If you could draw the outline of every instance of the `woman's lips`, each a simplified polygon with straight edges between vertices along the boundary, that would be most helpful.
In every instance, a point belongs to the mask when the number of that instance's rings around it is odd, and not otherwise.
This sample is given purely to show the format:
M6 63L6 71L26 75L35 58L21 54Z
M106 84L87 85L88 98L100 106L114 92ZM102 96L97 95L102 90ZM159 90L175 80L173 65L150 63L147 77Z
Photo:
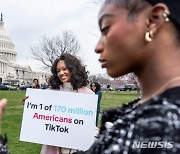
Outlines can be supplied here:
M102 59L99 59L100 64L101 62L101 67L104 68L106 67L107 63L107 61Z
M65 80L67 77L66 76L62 76L61 79L61 80Z

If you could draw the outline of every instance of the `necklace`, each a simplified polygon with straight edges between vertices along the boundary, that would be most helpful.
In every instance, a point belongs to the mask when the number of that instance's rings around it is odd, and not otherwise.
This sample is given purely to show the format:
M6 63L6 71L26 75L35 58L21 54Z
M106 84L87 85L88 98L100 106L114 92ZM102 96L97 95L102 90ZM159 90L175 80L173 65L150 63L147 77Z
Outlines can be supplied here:
M137 102L138 105L142 104L151 98L155 96L161 92L170 84L175 81L180 80L180 76L179 76L177 77L176 77L170 80L160 87L156 92L151 95L151 97L145 98L142 99Z

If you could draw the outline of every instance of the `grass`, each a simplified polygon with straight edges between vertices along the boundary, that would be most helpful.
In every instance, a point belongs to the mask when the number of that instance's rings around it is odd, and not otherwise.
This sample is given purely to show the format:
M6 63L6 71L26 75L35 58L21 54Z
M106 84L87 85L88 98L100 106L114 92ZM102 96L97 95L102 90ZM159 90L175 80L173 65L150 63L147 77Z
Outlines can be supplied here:
M24 142L19 141L21 125L22 120L23 106L21 102L25 95L25 91L0 91L0 98L7 98L8 100L8 104L6 108L5 112L3 115L3 120L1 126L1 130L2 134L6 133L8 137L8 145L9 149L12 154L36 154L40 153L41 145L37 144L30 143Z
M103 92L102 95L101 106L101 110L105 110L113 108L116 108L117 106L121 106L121 105L129 102L137 98L138 97L140 96L136 93L138 92L132 91L134 92Z
M23 106L21 102L25 95L25 91L0 91L0 99L5 98L9 99L8 100L8 104L2 118L3 120L1 124L1 132L2 134L6 133L8 137L8 145L9 149L12 154L39 154L41 149L41 145L40 144L36 144L25 142L19 141L21 125L22 120ZM124 103L126 103L138 97L137 93L135 92L103 92L101 103L101 110L113 108L120 106Z

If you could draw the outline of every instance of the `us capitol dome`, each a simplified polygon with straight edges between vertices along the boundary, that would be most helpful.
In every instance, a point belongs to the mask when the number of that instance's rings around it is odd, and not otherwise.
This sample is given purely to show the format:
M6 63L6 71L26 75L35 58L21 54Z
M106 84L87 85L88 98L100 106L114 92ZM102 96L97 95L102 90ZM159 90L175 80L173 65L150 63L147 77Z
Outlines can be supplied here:
M17 84L28 83L32 83L33 78L37 78L42 83L46 81L46 75L42 73L33 72L29 66L25 67L26 66L22 66L16 63L16 58L17 54L15 50L15 46L10 37L8 36L4 27L4 25L3 16L1 12L0 21L0 84L3 83Z

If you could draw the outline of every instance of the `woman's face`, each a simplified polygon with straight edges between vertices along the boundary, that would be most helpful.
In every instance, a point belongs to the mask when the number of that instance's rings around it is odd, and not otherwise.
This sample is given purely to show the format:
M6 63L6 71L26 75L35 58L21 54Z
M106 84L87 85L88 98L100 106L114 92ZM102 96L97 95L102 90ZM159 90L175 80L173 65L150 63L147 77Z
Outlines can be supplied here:
M38 80L34 80L34 84L37 85L38 84Z
M129 19L127 18L128 12L127 10L122 8L122 9L116 7L112 4L108 4L110 5L104 5L101 9L99 13L99 27L101 32L101 36L97 45L95 49L96 52L100 54L100 56L99 60L101 63L102 68L106 68L107 69L107 73L112 77L118 77L127 73L134 71L141 63L141 62L143 55L144 38L145 30L144 32L145 24L143 18L145 18L141 15L140 15L135 19Z
M96 87L95 83L92 83L92 89L95 93Z
M61 82L65 83L66 82L70 82L72 72L71 74L71 72L66 66L64 60L60 60L57 64L57 74L58 78L62 81Z

